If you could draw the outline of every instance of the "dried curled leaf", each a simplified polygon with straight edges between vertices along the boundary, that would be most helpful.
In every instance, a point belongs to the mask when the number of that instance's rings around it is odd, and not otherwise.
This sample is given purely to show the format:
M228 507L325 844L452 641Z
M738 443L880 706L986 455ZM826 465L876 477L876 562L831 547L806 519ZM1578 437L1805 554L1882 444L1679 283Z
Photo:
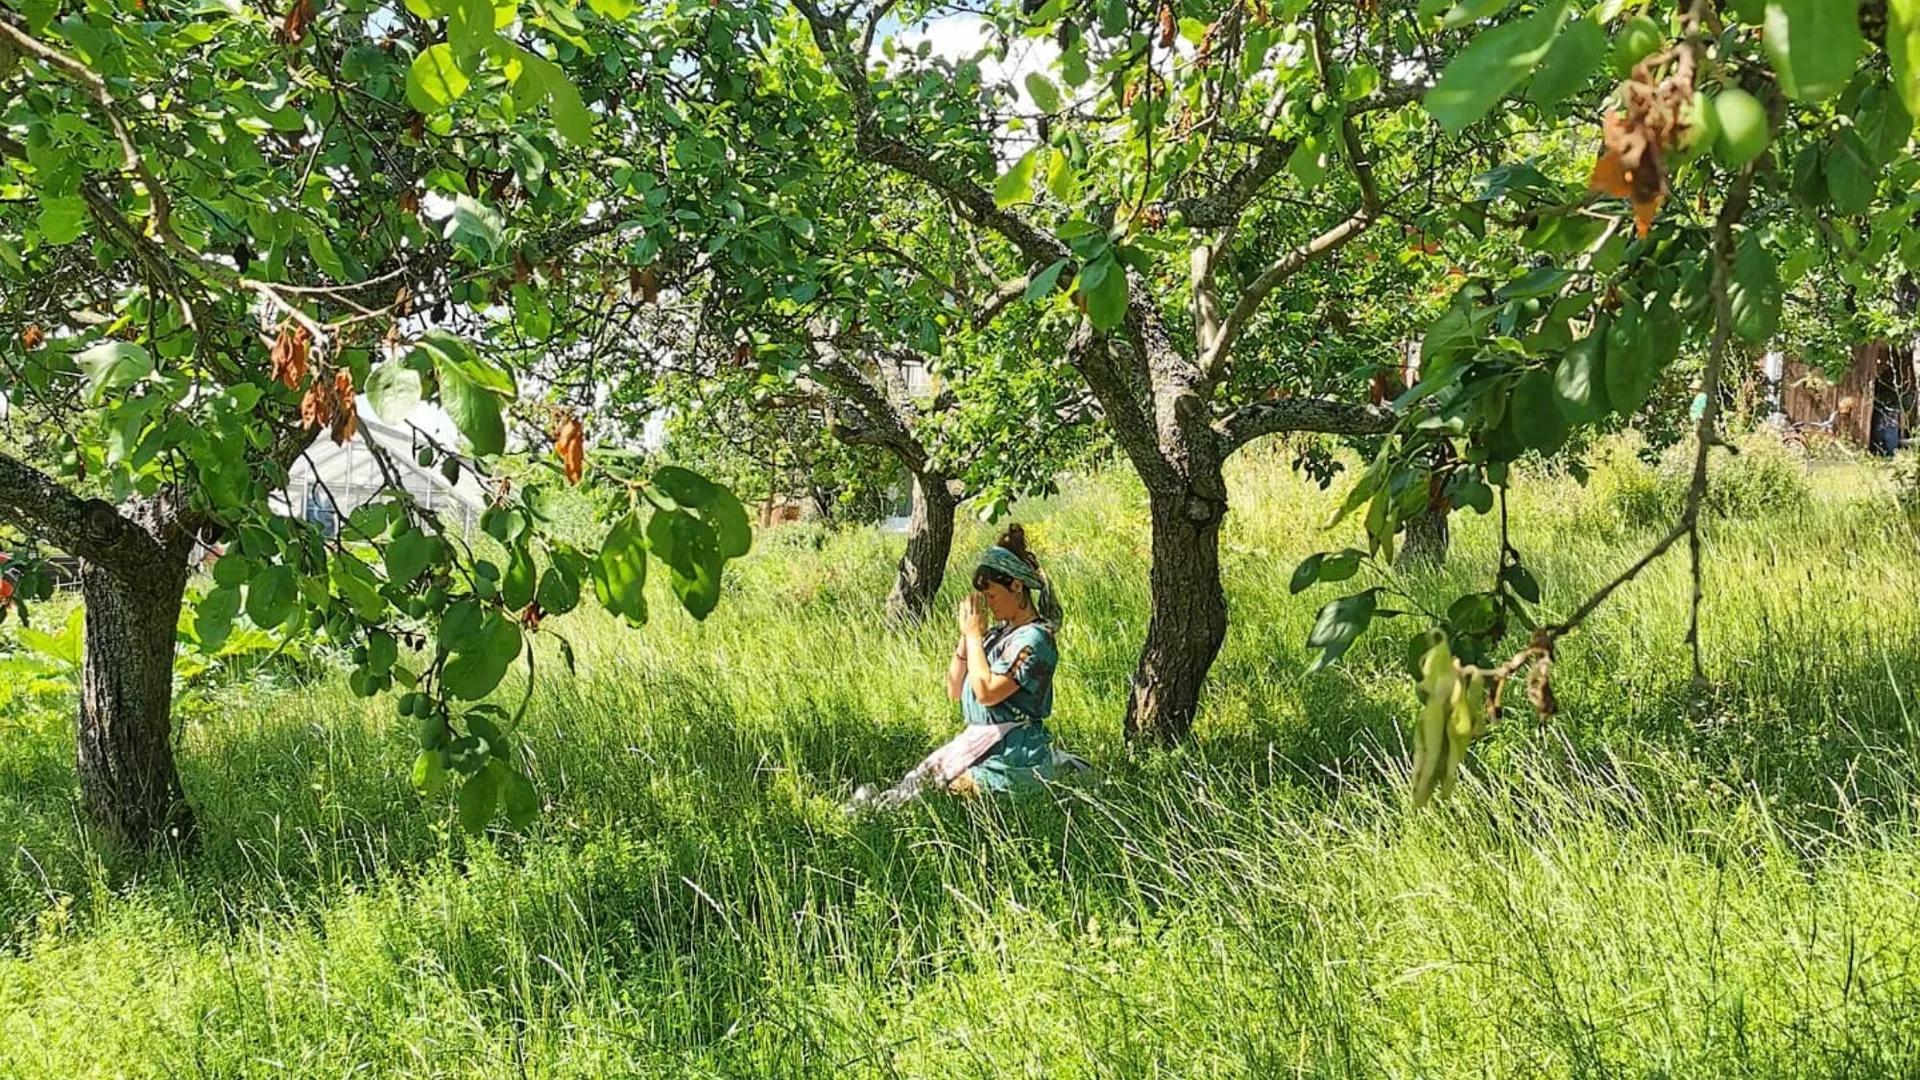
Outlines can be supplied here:
M333 384L334 407L331 432L332 439L338 445L350 440L357 433L357 407L352 373L344 367L336 371Z
M281 27L276 34L276 39L284 44L297 45L304 39L316 16L313 0L293 0L286 13Z
M1550 685L1551 657L1543 656L1533 663L1528 673L1527 693L1529 702L1542 719L1552 719L1558 712L1557 701Z
M568 414L561 419L555 431L555 451L560 460L569 483L578 484L584 475L584 433L582 424L575 416Z
M297 389L305 379L309 370L312 339L308 329L289 318L281 326L270 352L270 377L291 389Z
M1176 38L1176 23L1173 8L1170 3L1164 3L1159 7L1158 17L1160 36L1159 44L1161 48L1172 48Z
M321 380L315 380L308 388L302 397L299 408L299 413L302 423L310 432L329 424L333 417L333 394L331 388Z
M1603 147L1590 175L1589 186L1592 191L1627 200L1634 210L1637 235L1644 238L1668 191L1654 132L1638 124L1630 114L1614 113L1603 122Z
M30 351L39 348L45 339L45 334L42 328L37 325L29 325L24 328L21 337L22 343L25 349Z

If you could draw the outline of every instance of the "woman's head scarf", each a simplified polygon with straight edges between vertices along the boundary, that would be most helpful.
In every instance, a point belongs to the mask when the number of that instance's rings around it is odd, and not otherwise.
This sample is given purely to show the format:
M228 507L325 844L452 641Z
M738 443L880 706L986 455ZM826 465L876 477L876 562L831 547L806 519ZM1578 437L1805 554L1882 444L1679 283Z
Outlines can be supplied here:
M986 569L1024 584L1041 619L1057 631L1061 623L1063 613L1057 596L1041 572L1013 551L1001 546L988 547L979 560L976 569Z

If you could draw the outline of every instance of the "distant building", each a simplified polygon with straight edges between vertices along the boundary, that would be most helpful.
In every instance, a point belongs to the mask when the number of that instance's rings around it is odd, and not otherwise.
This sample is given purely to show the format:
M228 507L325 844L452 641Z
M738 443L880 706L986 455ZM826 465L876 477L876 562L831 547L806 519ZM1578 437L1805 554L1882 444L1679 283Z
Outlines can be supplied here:
M1760 362L1760 371L1774 415L1795 429L1824 431L1851 444L1888 454L1910 440L1920 415L1920 346L1895 347L1886 341L1854 345L1850 364L1836 382L1824 373L1780 352L1767 352Z
M357 436L338 446L323 431L290 470L288 486L272 498L278 512L314 523L328 536L337 536L344 518L388 489L389 480L371 447L376 444L383 450L400 485L424 507L439 512L448 525L470 531L486 506L486 494L470 472L462 471L457 482L449 483L437 467L422 467L417 463L414 433L381 423L363 408Z

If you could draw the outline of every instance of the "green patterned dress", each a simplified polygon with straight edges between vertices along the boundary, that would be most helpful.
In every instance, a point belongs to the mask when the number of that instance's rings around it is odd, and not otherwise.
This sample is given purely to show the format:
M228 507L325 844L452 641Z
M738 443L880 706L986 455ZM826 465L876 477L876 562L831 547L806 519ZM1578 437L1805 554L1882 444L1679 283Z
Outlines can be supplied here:
M1035 620L1017 627L996 626L983 638L983 649L994 674L1010 674L1020 684L1013 694L995 706L982 705L975 697L969 680L960 699L964 721L970 725L994 725L1027 721L1026 726L1010 731L967 772L982 790L1005 792L1035 787L1053 779L1053 740L1044 723L1054 707L1052 680L1059 659L1053 633L1045 624Z

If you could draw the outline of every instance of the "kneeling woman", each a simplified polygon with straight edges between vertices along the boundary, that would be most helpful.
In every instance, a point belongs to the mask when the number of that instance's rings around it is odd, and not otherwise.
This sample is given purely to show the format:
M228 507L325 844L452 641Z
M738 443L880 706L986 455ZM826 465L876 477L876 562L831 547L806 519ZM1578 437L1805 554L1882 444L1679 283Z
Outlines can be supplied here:
M1045 723L1053 708L1053 677L1059 660L1055 638L1061 619L1060 605L1027 546L1022 528L1015 524L981 556L973 578L973 590L963 597L957 612L961 635L947 673L947 696L960 704L965 726L962 732L915 767L894 789L878 794L865 785L854 795L854 805L896 805L936 786L959 792L1008 791L1035 786L1053 778L1056 761L1080 762L1056 753Z

